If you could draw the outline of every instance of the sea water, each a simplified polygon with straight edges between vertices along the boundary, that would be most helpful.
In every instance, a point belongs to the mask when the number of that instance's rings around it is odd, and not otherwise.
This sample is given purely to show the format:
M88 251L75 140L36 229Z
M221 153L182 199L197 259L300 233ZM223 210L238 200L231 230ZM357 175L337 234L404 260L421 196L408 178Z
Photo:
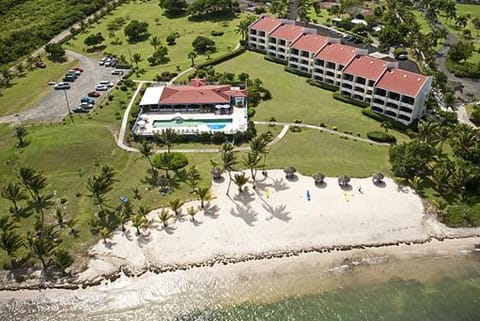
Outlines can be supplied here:
M94 288L75 291L48 291L32 295L28 292L16 294L17 299L8 299L3 295L0 300L0 320L136 320L140 321L151 320L238 320L270 320L274 321L340 320L344 321L387 320L480 321L480 255L472 252L455 255L439 255L414 257L407 260L397 260L387 257L372 257L355 260L348 260L334 266L322 265L321 255L312 261L297 259L264 260L237 266L232 265L144 276L136 279L122 278L113 283Z

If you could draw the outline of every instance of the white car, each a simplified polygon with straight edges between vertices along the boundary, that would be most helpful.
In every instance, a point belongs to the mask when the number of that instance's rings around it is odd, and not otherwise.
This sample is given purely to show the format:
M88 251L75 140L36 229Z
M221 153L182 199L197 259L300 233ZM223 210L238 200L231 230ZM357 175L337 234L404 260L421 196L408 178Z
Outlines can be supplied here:
M110 73L113 75L123 75L123 71L118 69L114 70Z
M49 81L48 84L49 86L53 86L57 85L57 82L53 81Z
M98 91L107 91L108 89L108 87L107 86L102 84L98 84L97 86L96 84L95 90Z
M114 85L111 81L105 80L103 80L98 83L101 85L103 85L109 87L113 87Z
M90 103L90 104L86 102L81 102L83 103L80 103L79 107L86 109L91 109L95 106L94 105Z

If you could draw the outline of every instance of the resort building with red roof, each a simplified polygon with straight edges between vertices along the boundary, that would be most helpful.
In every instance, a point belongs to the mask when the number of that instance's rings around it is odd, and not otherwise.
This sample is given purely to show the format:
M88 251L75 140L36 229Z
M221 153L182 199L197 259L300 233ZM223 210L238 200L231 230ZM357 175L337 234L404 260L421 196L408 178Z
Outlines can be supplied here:
M341 95L370 104L371 110L405 124L409 124L425 115L426 109L426 101L431 88L432 78L427 76L399 69L397 62L392 62L368 56L368 50L341 44L340 39L334 39L317 35L316 30L295 25L295 21L282 19L278 19L263 15L250 25L248 35L247 47L252 50L261 52L274 59L286 64L289 70L311 78L315 82L324 83L338 88Z
M247 130L247 91L238 87L233 87L229 85L209 85L202 79L192 79L189 85L166 85L147 88L140 102L141 111L132 130L136 135L150 136L160 132L166 128L174 128L178 134L191 135L202 133L213 133L219 131L230 134Z

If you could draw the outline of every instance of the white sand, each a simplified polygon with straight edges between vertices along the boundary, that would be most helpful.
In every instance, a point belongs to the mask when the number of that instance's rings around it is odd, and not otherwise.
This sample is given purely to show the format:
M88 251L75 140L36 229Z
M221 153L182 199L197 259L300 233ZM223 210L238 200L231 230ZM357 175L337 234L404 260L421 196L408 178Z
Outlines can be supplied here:
M213 183L212 193L214 197L206 207L205 212L199 210L194 223L186 216L186 209L191 206L199 206L198 202L187 203L182 209L183 217L178 220L172 217L166 230L158 220L159 209L149 214L154 222L144 236L137 236L133 227L127 224L127 233L115 232L108 244L100 242L90 250L92 257L88 269L80 275L80 280L91 280L102 274L112 273L122 266L127 266L134 271L139 271L149 265L181 264L205 261L220 255L234 257L280 250L295 250L312 247L328 247L342 245L371 245L394 242L425 241L433 235L448 235L444 227L425 216L421 200L417 195L407 188L399 190L396 183L386 177L384 187L375 186L370 178L350 180L351 190L347 191L340 189L336 178L327 178L325 187L316 187L311 177L296 175L296 180L287 181L282 170L270 170L266 179L260 174L257 178L263 179L257 185L256 192L249 183L243 192L239 194L237 186L232 183L230 197L225 196L229 177L224 173L225 180L221 183ZM307 189L310 193L311 201L306 200Z

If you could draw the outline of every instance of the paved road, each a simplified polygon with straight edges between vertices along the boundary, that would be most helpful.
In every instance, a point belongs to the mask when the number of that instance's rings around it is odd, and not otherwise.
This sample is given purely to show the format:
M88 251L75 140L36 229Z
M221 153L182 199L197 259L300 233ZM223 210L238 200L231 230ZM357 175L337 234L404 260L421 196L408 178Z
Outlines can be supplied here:
M63 90L54 90L53 85L50 91L44 96L37 106L33 108L15 115L9 115L4 117L0 117L0 123L17 123L26 121L45 122L56 122L60 121L68 114L65 93L66 93L71 110L80 104L80 98L86 96L88 92L93 91L96 84L102 80L108 80L115 83L119 80L119 76L111 75L111 71L115 68L108 68L98 65L97 61L71 51L67 51L68 58L79 60L78 66L83 68L84 72L79 76L75 82L71 83L71 89L64 92ZM47 86L47 82L51 80L58 81L62 79L45 79L45 86ZM106 91L101 94L105 95Z

